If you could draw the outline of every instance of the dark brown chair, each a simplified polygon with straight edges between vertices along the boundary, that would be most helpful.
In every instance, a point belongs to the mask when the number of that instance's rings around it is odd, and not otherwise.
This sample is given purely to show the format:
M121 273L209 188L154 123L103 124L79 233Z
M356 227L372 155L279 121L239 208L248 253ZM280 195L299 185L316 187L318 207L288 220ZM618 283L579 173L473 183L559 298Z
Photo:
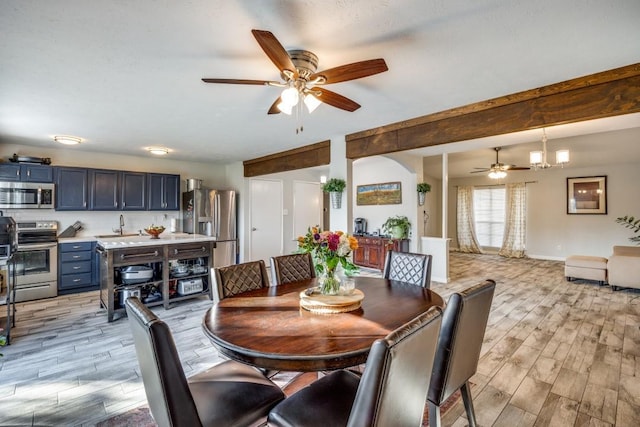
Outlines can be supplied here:
M419 426L423 417L426 395L433 363L436 343L441 321L441 310L435 307L392 332L383 339L376 340L371 348L362 377L348 370L336 371L312 383L277 405L269 414L268 421L270 426L285 427L306 427L347 426L351 427L392 426Z
M258 289L269 286L269 280L268 275L264 261L259 260L214 269L214 273L219 299L223 299L238 294L248 291Z
M283 392L257 369L234 361L225 361L206 371L186 379L171 333L167 325L159 319L136 297L130 297L125 302L149 407L156 423L160 426L184 427L203 426L238 426L259 425L265 422L267 414L272 407L284 398Z
M274 257L271 257L270 261L272 280L272 284L275 286L302 280L310 279L316 277L315 270L312 259L311 254L307 253L301 253L299 254L293 254Z
M426 288L430 288L432 255L419 254L406 252L388 251L385 259L385 263L383 271L383 278L405 282L421 286Z
M441 427L440 412L440 405L446 401L455 391L460 390L467 415L468 422L470 427L476 427L475 415L469 383L469 379L476 373L479 357L496 284L493 280L488 280L459 293L452 294L448 301L444 314L427 398L429 411L429 426L434 427Z

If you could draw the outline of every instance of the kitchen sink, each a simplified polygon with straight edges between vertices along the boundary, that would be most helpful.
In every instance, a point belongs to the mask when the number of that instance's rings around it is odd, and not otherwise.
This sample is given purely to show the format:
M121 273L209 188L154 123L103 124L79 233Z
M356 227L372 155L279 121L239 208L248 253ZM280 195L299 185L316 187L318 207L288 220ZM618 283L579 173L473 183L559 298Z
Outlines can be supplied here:
M125 237L140 236L140 234L138 233L123 234L119 234L113 233L115 234L111 234L97 235L94 237L99 238L116 238Z

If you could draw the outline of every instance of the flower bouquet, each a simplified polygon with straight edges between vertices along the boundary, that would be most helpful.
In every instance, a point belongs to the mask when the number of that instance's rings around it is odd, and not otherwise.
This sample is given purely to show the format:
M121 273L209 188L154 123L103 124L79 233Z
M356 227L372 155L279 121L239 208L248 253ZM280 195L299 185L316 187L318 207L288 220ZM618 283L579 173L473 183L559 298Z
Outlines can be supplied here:
M334 295L338 294L340 287L340 280L336 273L339 265L344 271L345 275L350 276L355 274L359 271L357 266L352 263L349 258L352 251L358 248L358 243L356 238L349 236L341 231L323 231L317 226L315 227L310 227L305 235L298 237L298 243L299 251L303 253L311 253L314 263L320 286L321 293L327 295Z

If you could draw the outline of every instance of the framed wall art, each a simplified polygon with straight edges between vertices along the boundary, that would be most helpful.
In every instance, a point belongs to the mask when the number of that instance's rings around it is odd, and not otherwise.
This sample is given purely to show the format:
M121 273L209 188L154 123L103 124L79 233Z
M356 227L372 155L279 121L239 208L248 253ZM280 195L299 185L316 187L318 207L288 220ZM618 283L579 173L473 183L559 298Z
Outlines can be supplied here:
M385 183L358 185L357 190L356 205L374 205L397 204L402 204L402 197L401 182L388 182Z
M567 177L567 214L607 214L607 203L606 176L596 176L592 177Z

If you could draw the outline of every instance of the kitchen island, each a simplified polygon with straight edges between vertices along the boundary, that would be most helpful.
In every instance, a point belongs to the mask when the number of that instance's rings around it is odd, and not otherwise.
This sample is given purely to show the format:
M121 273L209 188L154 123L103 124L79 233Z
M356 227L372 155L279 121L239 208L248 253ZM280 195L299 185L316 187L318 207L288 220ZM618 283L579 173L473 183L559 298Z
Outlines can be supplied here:
M124 302L127 297L136 295L148 306L163 305L165 309L169 309L171 303L203 296L213 299L211 269L215 237L182 233L171 233L156 239L146 236L136 236L97 238L96 250L100 256L100 303L107 311L108 322L114 321L115 315L124 313Z

